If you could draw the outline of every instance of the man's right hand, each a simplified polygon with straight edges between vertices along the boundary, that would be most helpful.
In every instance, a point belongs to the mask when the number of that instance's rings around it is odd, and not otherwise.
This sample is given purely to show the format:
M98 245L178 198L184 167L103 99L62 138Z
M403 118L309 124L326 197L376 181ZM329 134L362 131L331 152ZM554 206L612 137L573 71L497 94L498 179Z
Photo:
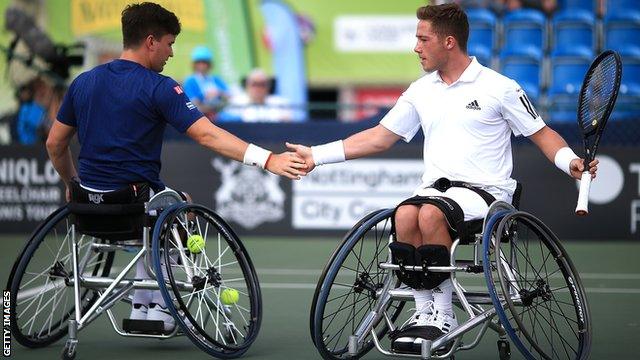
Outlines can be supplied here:
M311 149L310 147L298 144L293 144L286 142L286 146L293 151L299 156L303 159L306 165L306 169L305 169L307 173L311 172L316 166L313 158Z
M301 176L305 176L307 173L305 160L300 156L294 152L285 152L278 154L272 154L268 160L265 169L277 175L284 176L293 180L299 180Z

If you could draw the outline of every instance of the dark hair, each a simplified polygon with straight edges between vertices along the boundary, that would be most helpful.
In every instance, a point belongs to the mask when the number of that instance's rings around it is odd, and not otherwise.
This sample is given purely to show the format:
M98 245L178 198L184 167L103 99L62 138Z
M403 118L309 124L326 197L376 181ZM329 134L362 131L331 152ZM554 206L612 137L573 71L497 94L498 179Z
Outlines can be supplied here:
M144 2L139 4L131 4L126 6L122 13L121 21L122 25L123 41L124 48L131 48L140 44L148 35L152 35L158 39L167 34L171 34L177 36L181 30L180 22L174 13L157 4L148 2Z
M417 19L430 21L434 32L440 37L445 36L453 36L459 44L460 49L466 53L469 34L469 25L466 13L458 4L450 3L451 4L433 5L424 6L417 9Z

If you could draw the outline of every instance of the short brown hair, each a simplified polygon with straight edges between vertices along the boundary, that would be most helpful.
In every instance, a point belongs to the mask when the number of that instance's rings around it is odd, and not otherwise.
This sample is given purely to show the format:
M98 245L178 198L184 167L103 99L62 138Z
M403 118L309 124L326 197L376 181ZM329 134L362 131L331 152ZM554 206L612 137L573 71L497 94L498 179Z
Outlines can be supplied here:
M144 2L139 4L131 4L125 7L121 17L124 48L131 48L141 44L144 39L149 35L159 38L165 35L170 34L177 36L181 30L180 22L174 13L164 8L158 4L149 2Z
M467 16L463 9L459 5L454 3L449 4L435 5L429 5L418 8L417 13L417 19L430 21L434 31L439 37L453 36L459 44L460 49L466 53L469 34L469 24Z

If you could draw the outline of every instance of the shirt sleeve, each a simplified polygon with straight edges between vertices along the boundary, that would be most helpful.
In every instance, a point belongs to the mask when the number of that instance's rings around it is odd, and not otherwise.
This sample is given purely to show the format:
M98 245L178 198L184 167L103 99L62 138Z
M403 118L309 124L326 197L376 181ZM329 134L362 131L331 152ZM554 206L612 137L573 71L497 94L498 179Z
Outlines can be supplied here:
M178 131L183 133L197 120L203 116L203 115L189 99L180 85L173 79L167 78L162 80L155 90L153 96L154 102L162 117Z
M506 90L502 104L502 115L508 123L511 129L516 136L522 135L529 136L542 129L545 125L544 121L537 112L532 103L522 88L514 81Z
M380 122L382 126L399 136L406 142L409 142L413 138L420 128L421 126L420 118L414 106L409 99L409 94L410 88L400 97L394 106L384 117Z
M77 119L75 114L75 110L73 100L75 89L77 79L72 82L65 95L63 101L57 114L57 120L68 126L77 127Z

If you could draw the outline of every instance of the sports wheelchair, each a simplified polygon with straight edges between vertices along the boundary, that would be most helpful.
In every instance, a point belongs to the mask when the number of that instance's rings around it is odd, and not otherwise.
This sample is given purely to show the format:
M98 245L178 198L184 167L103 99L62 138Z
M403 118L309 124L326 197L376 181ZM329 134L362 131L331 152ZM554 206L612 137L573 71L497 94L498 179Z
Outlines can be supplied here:
M222 358L235 358L246 352L258 334L262 317L262 303L260 289L255 270L247 252L237 236L222 218L206 207L185 202L177 192L166 188L143 203L127 204L111 204L71 203L63 206L49 216L34 232L14 264L7 286L11 291L11 329L15 339L24 346L31 348L45 347L68 335L62 355L62 359L73 359L77 354L78 333L102 314L106 313L115 331L122 336L164 339L185 335L199 348L211 356ZM172 331L166 331L162 321L124 319L120 327L114 305L126 302L129 313L133 289L160 290L167 307L177 324ZM150 279L139 279L127 274L142 260ZM186 241L193 236L199 236L206 241L203 246L191 250ZM228 288L230 296L223 296Z
M316 287L310 314L310 327L313 343L322 357L328 360L361 358L374 347L384 355L420 359L453 359L456 353L476 347L488 328L498 334L498 359L505 360L511 357L510 340L526 359L586 359L590 351L592 333L590 315L583 287L577 271L557 238L549 228L537 218L503 201L494 201L484 219L465 222L470 231L465 238L454 239L450 256L450 266L403 266L393 263L388 245L396 239L391 226L394 209L378 210L363 218L348 232L327 263ZM419 353L396 353L391 347L389 338L408 317L402 309L408 301L413 301L412 290L398 280L395 272L400 270L439 273L449 273L454 287L453 302L468 318L464 322L458 313L459 326L432 341L422 341ZM476 285L464 287L458 280L458 276L471 284L475 278Z

